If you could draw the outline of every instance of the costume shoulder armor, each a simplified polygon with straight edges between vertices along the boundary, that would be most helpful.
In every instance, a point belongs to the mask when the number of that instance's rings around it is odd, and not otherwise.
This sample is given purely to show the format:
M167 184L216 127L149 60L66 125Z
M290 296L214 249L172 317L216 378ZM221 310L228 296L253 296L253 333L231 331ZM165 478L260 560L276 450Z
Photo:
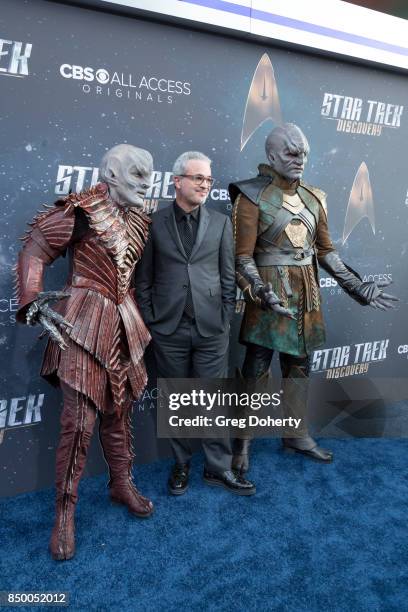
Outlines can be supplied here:
M316 187L306 184L301 181L300 185L310 193L315 196L318 201L321 205L323 209L326 216L327 218L327 200L326 202L327 195L324 191Z
M272 178L268 176L258 176L254 178L229 184L229 192L232 204L234 203L238 195L241 193L257 206L259 203L263 189L272 182Z
M52 205L44 204L42 208L38 210L36 215L28 225L29 227L21 239L25 244L32 238L36 237L37 241L43 242L37 233L40 232L42 236L51 247L55 249L62 248L70 238L73 232L75 223L75 218L74 209L66 205L64 199L59 199Z
M66 206L71 206L78 207L86 209L96 203L104 200L108 198L109 193L107 184L103 183L97 183L94 187L84 190L79 193L72 193L65 197L61 202Z

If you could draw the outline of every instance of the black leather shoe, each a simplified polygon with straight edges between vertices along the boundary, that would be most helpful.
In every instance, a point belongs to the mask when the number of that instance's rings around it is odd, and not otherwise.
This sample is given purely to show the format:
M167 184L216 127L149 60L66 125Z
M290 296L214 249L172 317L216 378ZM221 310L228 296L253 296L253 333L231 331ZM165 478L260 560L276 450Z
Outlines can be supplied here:
M203 480L210 486L218 486L223 487L229 491L238 495L250 496L256 493L256 489L255 485L238 474L230 470L219 473L213 473L204 468Z
M170 475L168 481L168 486L169 492L173 495L181 495L185 493L188 488L189 472L190 468L189 464L182 464L176 463L173 467Z
M322 448L317 445L311 449L303 449L291 446L284 444L284 452L293 454L295 453L299 453L310 458L315 461L326 463L331 463L333 460L333 452L327 449Z

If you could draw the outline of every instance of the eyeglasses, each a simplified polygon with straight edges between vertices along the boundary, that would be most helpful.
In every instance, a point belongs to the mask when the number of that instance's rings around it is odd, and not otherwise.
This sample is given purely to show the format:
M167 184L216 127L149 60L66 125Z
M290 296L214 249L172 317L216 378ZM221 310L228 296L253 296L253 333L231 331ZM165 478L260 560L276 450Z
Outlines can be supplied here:
M205 182L208 186L212 187L215 181L216 180L211 177L206 177L200 174L194 175L180 174L182 175L177 175L183 177L190 178L195 185L199 186L203 184Z

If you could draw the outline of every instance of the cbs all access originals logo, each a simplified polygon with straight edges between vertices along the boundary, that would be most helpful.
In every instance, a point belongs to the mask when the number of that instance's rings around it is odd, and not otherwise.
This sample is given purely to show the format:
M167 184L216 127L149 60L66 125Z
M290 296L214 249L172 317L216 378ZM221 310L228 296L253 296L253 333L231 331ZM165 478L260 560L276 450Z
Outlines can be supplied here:
M16 397L9 399L0 399L0 444L3 442L5 434L8 430L12 430L25 427L31 427L38 424L42 421L41 411L44 401L44 394L29 394L28 396Z
M59 73L62 78L79 83L83 93L88 95L113 97L119 99L127 99L139 102L151 102L173 104L177 98L191 95L191 84L185 81L154 75L137 74L100 68L62 63L59 68Z
M402 357L406 359L408 359L408 344L402 344L398 346L397 353Z
M336 121L336 131L356 134L376 136L381 136L383 128L399 129L401 123L401 117L403 112L404 106L400 104L396 104L388 103L376 100L364 100L361 98L324 92L321 108L321 116L327 119Z
M319 284L321 289L329 292L330 295L340 295L343 291L340 287L335 279L331 277L319 277ZM366 274L362 275L362 282L375 282L392 281L392 273L377 273L373 274Z
M99 179L99 168L95 167L64 165L59 165L57 175L55 189L55 195L62 196L68 195L70 191L78 193L85 189L95 185ZM144 209L148 214L155 212L158 208L161 201L172 201L175 196L173 181L173 173L169 171L164 172L158 171L153 171L152 184L147 192L144 202ZM225 202L227 208L231 206L227 189L222 189L215 187L210 191L209 198L216 202Z
M32 47L32 43L25 43L18 41L12 41L4 39L0 39L0 76L9 76L21 78L28 76L29 72L28 61L31 56Z
M403 345L399 345L397 350L398 354L406 359L408 359L408 344L401 344Z
M8 296L4 296L0 298L0 326L14 325L16 322L15 314L18 309L18 301L16 298ZM0 345L2 343L0 337Z
M148 412L155 409L157 400L159 396L159 391L157 387L152 388L146 388L143 392L140 398L133 403L135 409L139 412Z
M312 356L311 367L311 372L324 372L327 379L336 379L361 374L367 373L371 364L383 361L387 358L387 350L389 343L389 339L384 339L370 342L359 343L314 351Z

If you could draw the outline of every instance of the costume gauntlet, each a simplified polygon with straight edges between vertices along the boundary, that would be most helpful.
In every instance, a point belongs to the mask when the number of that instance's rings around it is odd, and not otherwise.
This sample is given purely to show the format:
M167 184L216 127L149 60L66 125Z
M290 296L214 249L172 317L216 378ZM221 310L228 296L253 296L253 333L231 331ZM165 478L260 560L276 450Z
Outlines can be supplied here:
M384 293L380 288L389 284L389 282L380 285L375 282L363 282L360 276L343 262L336 251L333 251L318 259L319 263L331 276L335 278L344 291L354 299L361 305L369 305L379 309L389 307L389 301L397 301L394 297Z

